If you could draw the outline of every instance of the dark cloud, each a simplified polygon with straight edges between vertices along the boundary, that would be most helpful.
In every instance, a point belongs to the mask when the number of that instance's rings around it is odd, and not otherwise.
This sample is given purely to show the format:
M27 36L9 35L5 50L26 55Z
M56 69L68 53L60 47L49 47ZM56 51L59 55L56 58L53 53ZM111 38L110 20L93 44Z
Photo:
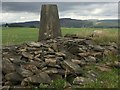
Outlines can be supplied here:
M2 2L119 2L119 0L51 0L47 1L49 0L43 0L45 1L41 0L5 0Z
M40 16L40 11L42 4L57 4L59 10L60 18L65 18L63 17L72 18L82 19L82 16L85 16L87 18L92 17L96 19L104 18L108 17L107 18L111 17L109 18L117 18L118 14L118 3L113 3L105 2L107 3L101 2L53 2L55 3L51 2L47 3L49 2L3 2L2 5L3 20L5 20L11 22L15 21L15 20L19 21L32 20L36 19L35 20L39 18L38 16ZM27 14L24 13L27 12Z
M48 2L50 3L46 2L47 3L43 2L3 2L2 4L2 8L3 12L28 12L39 13L40 9L42 4L57 4L60 12L69 11L71 11L76 9L80 10L78 9L83 8L84 9L85 8L89 10L89 9L93 9L92 5L93 6L98 5L103 5L107 3L96 3L90 2L92 3L88 2L83 2L85 3L81 2L73 2L75 3L71 2L61 2L57 3L59 2L55 3L52 3ZM79 8L74 8L77 7Z
M37 12L40 10L40 3L36 3L28 2L30 3L26 2L3 2L2 4L2 8L3 12L34 12L32 13Z

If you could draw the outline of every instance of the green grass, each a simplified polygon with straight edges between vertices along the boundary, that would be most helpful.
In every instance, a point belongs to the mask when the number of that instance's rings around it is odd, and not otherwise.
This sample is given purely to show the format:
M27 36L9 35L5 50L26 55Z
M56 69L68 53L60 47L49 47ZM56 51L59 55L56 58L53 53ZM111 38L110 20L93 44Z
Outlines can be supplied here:
M3 45L10 45L19 44L30 41L36 41L38 40L38 36L39 30L36 28L23 28L19 27L21 28L17 27L19 28L2 28L2 41ZM94 30L102 30L106 33L101 37L98 37L94 38L97 43L106 43L110 41L113 42L113 41L115 42L117 41L117 37L118 29L116 28L103 29L101 28L62 28L62 34L63 36L67 34L77 34L77 35L82 37L90 35Z
M35 28L3 28L2 33L2 41L3 45L7 45L18 44L28 41L33 41L37 40L38 36L38 30Z
M5 45L11 45L20 44L26 42L32 41L36 41L38 40L38 36L39 30L36 28L2 28L2 44ZM113 42L117 42L118 34L118 29L116 28L109 28L105 29L99 28L62 28L62 34L63 36L67 34L77 34L79 36L83 37L88 36L95 30L103 30L105 33L100 37L95 37L94 40L98 43L104 43ZM99 72L100 74L100 75L97 80L96 82L92 82L87 84L87 85L84 86L84 88L117 88L118 84L118 70L113 68L112 71L106 72ZM107 58L100 63L110 62L114 62L116 60L117 62L117 58L113 56L109 55L111 56ZM57 80L58 81L54 81L52 84L53 87L61 87L59 88L63 87L63 81ZM98 71L99 70L96 70L94 66L91 66L91 69L96 71L97 73ZM39 86L42 87L46 87L48 86L42 85Z
M99 70L99 76L96 81L88 83L82 87L85 88L118 88L118 81L119 83L118 78L118 69L113 68L111 71L105 72L100 72ZM97 70L96 72L98 72Z

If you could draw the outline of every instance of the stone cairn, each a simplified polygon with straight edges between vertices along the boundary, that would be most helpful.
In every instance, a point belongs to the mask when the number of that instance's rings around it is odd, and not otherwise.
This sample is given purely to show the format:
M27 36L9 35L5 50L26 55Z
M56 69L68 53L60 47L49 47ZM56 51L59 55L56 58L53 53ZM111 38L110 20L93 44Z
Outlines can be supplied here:
M97 75L96 73L90 72L91 71L86 68L91 64L96 64L100 62L101 60L105 60L103 58L110 54L116 55L118 47L117 47L116 43L110 43L107 45L98 45L90 38L82 38L78 37L75 35L69 35L65 37L61 37L59 23L57 22L58 20L58 14L54 15L53 14L53 13L57 13L57 7L54 5L43 5L42 10L42 14L41 18L45 18L45 16L49 19L43 20L44 19L40 19L44 22L41 22L41 29L44 29L43 30L39 32L41 33L38 40L42 42L28 42L21 45L11 46L5 46L3 47L2 58L3 59L2 64L2 84L3 86L14 87L18 86L25 87L34 86L38 86L41 84L46 84L50 86L53 81L57 79L64 79L67 83L65 87L73 85L81 85L90 81L94 81ZM52 38L47 38L45 37L49 34ZM49 13L51 13L50 16L52 18L48 18ZM59 31L54 31L55 29ZM56 19L56 20L53 19L57 18Z
M10 86L14 86L16 85L25 87L31 85L38 85L42 83L46 84L50 84L53 80L58 79L65 79L68 83L69 81L70 84L69 79L73 78L72 84L79 84L84 83L84 78L88 79L87 80L91 79L92 80L89 76L85 76L89 74L87 71L86 66L87 66L94 63L96 64L100 62L101 60L105 60L103 58L111 53L113 54L117 54L117 47L115 43L111 43L107 45L97 45L93 40L85 38L75 38L67 37L61 38L63 37L57 37L59 38L47 40L43 42L34 42L24 43L23 45L15 46L3 47L3 61L2 72L3 86L7 86L6 85ZM92 77L95 78L95 76ZM82 76L82 80L81 78Z

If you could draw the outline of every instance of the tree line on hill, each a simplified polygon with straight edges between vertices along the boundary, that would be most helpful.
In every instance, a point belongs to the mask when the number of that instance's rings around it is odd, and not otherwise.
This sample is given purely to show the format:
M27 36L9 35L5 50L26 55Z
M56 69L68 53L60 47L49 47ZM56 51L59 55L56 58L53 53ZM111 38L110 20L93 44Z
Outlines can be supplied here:
M118 26L118 21L116 20L79 20L68 18L64 18L60 19L60 21L61 27L72 28L92 28L90 27L99 28L117 28ZM39 21L32 21L28 22L16 23L9 23L8 25L8 23L1 25L4 27L27 27L34 28L38 28L40 23Z

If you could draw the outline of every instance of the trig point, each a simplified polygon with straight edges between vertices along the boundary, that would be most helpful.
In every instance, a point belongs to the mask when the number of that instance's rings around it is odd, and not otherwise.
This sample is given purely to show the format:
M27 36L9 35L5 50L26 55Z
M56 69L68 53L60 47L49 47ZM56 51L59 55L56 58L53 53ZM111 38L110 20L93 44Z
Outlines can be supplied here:
M39 41L55 38L61 36L60 23L59 18L57 5L51 4L45 4L47 5L42 5L41 12L40 27L39 33L39 37L38 41Z

